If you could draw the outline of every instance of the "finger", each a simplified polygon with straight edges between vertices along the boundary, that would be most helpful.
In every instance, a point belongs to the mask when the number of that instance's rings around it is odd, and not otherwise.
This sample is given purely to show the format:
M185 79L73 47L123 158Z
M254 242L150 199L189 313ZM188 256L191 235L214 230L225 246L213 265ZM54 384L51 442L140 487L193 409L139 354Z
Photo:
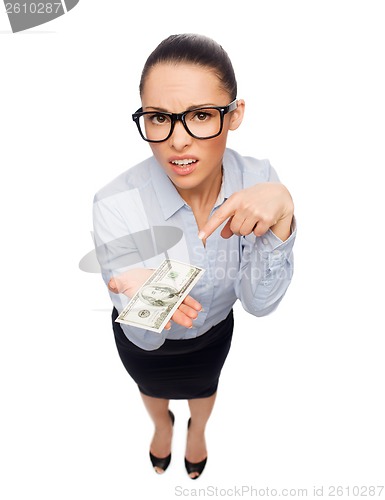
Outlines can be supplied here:
M230 229L233 233L234 234L238 235L238 236L242 234L242 227L246 218L243 215L235 213L233 217L230 225Z
M198 234L199 239L207 238L228 218L232 215L234 215L235 209L235 203L234 199L231 195L226 201L225 201L221 207L216 210L205 225Z
M190 318L195 319L198 317L198 311L182 303L179 307L178 309Z
M183 301L182 303L198 311L202 310L202 306L199 302L189 295L187 295Z
M262 220L261 220L257 222L257 223L253 228L252 232L253 232L255 236L259 237L265 234L268 230L270 226L269 224Z
M234 233L233 232L231 229L231 224L233 216L231 216L223 228L221 232L221 236L226 239L230 238Z
M169 330L170 330L172 325L171 326L171 321L168 321L164 328L164 329Z
M108 289L114 293L118 293L118 290L116 282L114 278L111 278L108 283Z
M182 326L189 328L194 324L192 320L197 318L199 310L202 310L202 305L192 297L189 294L180 305L173 315L171 319L176 323ZM168 322L165 327L167 329L171 329L171 322Z
M108 283L108 287L112 292L117 293L123 293L127 290L128 286L126 281L122 275L118 275L120 276L112 277Z
M243 236L249 235L249 234L253 233L254 229L256 229L259 222L257 219L253 218L251 219L246 219L242 225L241 229L240 230L240 234Z
M192 327L193 323L193 319L189 317L183 312L178 308L174 313L171 319L176 323L184 327L188 328Z

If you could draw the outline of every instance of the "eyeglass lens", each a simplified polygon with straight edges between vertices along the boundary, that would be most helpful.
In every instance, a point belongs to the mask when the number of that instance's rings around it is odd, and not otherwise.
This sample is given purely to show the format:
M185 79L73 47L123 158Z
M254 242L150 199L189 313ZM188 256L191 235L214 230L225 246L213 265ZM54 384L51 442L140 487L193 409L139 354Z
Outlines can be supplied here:
M219 110L207 108L209 109L193 110L185 114L185 124L189 131L195 136L199 138L207 138L218 134L221 128L221 114ZM139 124L142 132L146 139L154 141L160 141L166 139L170 132L172 125L172 121L170 116L157 112L150 112L142 115L139 120Z

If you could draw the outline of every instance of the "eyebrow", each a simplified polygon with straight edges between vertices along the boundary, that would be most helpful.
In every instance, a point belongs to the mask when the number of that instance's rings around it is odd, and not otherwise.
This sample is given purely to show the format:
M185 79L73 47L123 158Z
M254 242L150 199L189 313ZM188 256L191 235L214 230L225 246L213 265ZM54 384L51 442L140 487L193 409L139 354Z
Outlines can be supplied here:
M201 108L211 107L214 106L214 107L218 106L212 103L205 103L203 104L191 105L184 111L188 111ZM171 112L163 108L151 106L148 106L142 109L145 111L147 110L156 111L167 113L171 113Z

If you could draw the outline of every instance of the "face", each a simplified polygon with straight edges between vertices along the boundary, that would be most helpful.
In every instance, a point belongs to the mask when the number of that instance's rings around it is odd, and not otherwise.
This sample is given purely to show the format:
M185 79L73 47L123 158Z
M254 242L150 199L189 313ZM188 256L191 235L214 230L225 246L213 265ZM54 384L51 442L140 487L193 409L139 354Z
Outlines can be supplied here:
M229 130L235 130L240 124L243 118L244 104L243 100L238 100L238 108L225 115L222 133L215 138L203 140L195 138L189 135L180 121L176 122L173 133L169 139L160 143L149 143L155 157L176 187L182 195L184 190L200 192L206 186L212 185L214 178L220 177L223 156L226 146L227 135ZM225 106L230 103L231 97L228 92L221 88L219 78L208 68L204 68L191 64L176 64L160 63L151 69L145 82L142 94L142 103L143 111L163 111L179 113L189 109L207 106ZM187 166L178 166L177 162L181 163L183 159Z
M167 286L151 285L146 285L140 292L140 296L143 301L148 303L151 305L165 305L171 303L175 303L179 297L178 297L176 289Z

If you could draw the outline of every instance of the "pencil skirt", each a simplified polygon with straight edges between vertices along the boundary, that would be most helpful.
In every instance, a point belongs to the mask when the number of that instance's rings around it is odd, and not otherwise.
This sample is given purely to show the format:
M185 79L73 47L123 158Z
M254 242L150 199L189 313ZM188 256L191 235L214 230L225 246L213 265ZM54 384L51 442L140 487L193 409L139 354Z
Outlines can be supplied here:
M116 345L122 362L128 373L136 383L140 392L148 396L165 399L192 399L210 397L216 392L222 368L230 349L234 325L233 310L231 309L226 319L215 325L205 333L193 339L179 340L172 340L166 339L163 345L157 349L149 351L141 349L129 340L124 333L119 323L115 322L119 312L114 308L112 312L112 322Z

